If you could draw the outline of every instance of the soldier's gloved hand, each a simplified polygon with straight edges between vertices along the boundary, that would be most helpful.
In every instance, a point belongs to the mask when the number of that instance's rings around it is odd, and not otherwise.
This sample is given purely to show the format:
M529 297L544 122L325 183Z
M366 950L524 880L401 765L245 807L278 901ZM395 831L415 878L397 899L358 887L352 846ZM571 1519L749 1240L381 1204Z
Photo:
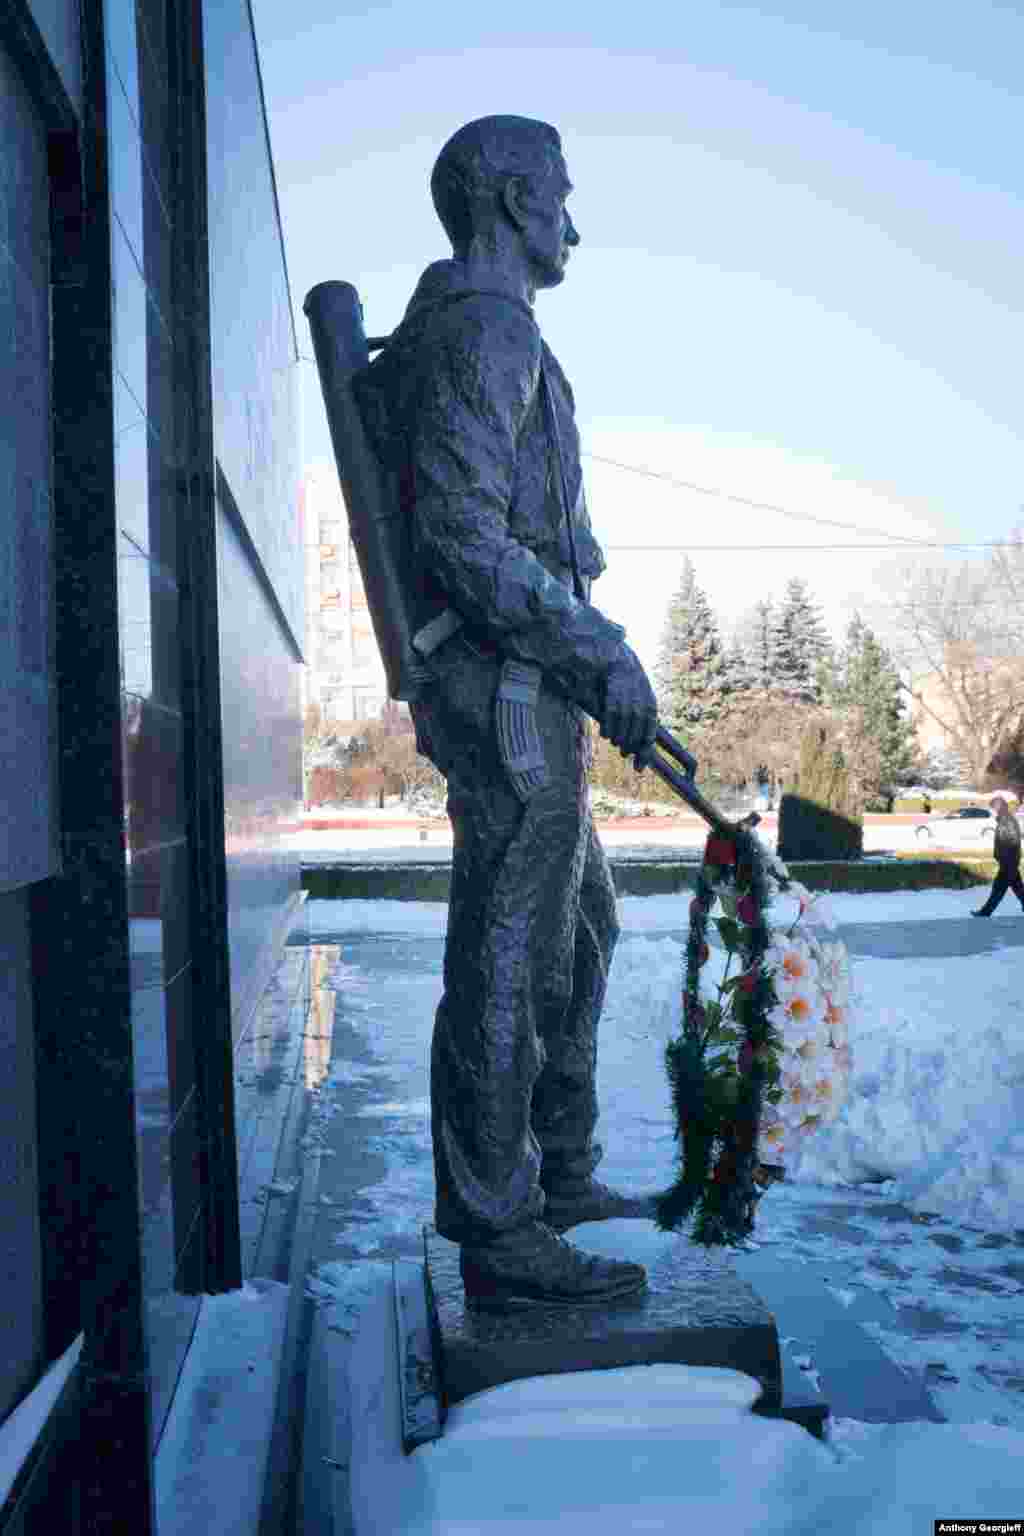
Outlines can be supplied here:
M650 750L654 743L657 726L657 704L655 695L642 664L629 647L623 644L621 657L613 662L607 674L603 714L600 723L601 735L615 745L625 757L639 757Z

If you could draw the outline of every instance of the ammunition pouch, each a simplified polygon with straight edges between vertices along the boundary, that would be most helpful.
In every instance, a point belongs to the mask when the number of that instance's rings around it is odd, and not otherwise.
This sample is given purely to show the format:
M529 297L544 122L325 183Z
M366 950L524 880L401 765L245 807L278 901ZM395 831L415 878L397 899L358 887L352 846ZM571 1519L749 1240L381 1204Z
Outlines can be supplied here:
M503 664L496 698L495 717L499 755L515 792L525 804L535 791L548 783L549 777L536 722L537 699L541 678L541 669L535 665L507 659Z

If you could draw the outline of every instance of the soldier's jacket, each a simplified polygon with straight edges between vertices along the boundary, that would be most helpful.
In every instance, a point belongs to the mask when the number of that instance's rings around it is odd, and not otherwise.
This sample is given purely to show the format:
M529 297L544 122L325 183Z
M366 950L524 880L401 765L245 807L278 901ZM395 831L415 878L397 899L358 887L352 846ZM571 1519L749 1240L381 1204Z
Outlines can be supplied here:
M623 630L575 595L558 467L539 388L542 359L554 404L571 507L577 562L585 594L605 566L585 507L572 391L524 302L470 288L454 260L428 267L388 348L353 383L377 453L399 474L403 509L411 530L417 625L449 604L463 617L469 632L507 656L538 664L578 702L592 705L600 697L609 664L622 654Z

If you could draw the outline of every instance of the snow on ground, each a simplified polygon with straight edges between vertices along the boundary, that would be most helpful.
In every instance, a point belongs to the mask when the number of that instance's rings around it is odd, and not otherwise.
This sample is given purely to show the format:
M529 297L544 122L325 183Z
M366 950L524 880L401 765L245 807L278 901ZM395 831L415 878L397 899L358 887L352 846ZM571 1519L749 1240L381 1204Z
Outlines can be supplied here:
M989 1424L869 1424L845 1418L831 1421L828 1440L820 1443L794 1424L757 1417L749 1411L761 1387L743 1373L723 1368L659 1364L526 1378L473 1394L450 1410L442 1437L403 1457L396 1432L397 1390L388 1268L371 1262L360 1266L324 1265L312 1294L328 1309L327 1325L352 1341L346 1371L350 1392L351 1508L355 1536L517 1536L618 1536L622 1533L714 1529L745 1536L807 1536L826 1530L841 1536L904 1536L942 1519L963 1522L958 1529L1012 1530L1024 1502L1024 1432Z
M453 1411L443 1439L405 1459L416 1488L395 1533L553 1531L566 1536L673 1530L702 1516L733 1532L836 1530L843 1536L901 1536L938 1518L1016 1520L1024 1509L1024 1163L1024 1047L1020 982L1024 951L998 947L967 954L965 919L978 893L941 891L834 897L831 906L851 942L859 1007L854 1024L852 1094L835 1125L810 1142L802 1166L760 1204L754 1243L814 1269L836 1298L899 1365L922 1378L949 1424L872 1424L836 1419L824 1446L793 1426L752 1419L735 1397L737 1374L679 1368L688 1380L661 1381L654 1368L530 1380L477 1396ZM336 1242L340 1262L321 1266L314 1288L322 1299L368 1255L414 1254L433 1197L427 1066L446 918L445 904L315 901L307 906L311 943L328 936L339 945L335 1024L352 1032L352 1059L333 1062L331 1093L358 1087L370 1145L383 1157L384 1176L360 1195ZM676 1156L662 1058L664 1043L679 1026L682 947L688 897L622 898L622 935L610 976L598 1058L604 1178L623 1187L656 1188L670 1176ZM856 951L892 923L902 935L921 923L922 956L887 960ZM986 940L1016 934L1016 907L986 927ZM398 1484L372 1484L366 1492L390 1509ZM796 908L783 900L775 915L784 922Z
M837 1122L813 1138L794 1179L833 1186L891 1183L886 1193L912 1207L983 1229L1010 1232L1024 1228L1024 994L1021 963L1014 951L915 959L854 958L854 976L860 996L853 1034L854 1069L849 1100ZM679 1029L682 927L685 897L625 897L618 902L624 937L614 958L601 1042L601 1078L612 1086L602 1106L649 1160L651 1124L666 1126L661 1046ZM353 934L442 936L447 918L444 903L349 901L310 904L311 938L324 927ZM845 924L963 920L975 897L971 892L929 891L830 897L836 921ZM780 899L772 919L783 923L795 913L794 902ZM375 986L373 1002L379 1012L384 1006ZM408 1017L407 996L397 1010ZM628 1116L643 1109L638 1124Z
M1024 1502L1024 1434L985 1425L864 1425L844 1420L830 1448L794 1425L758 1419L748 1411L760 1388L750 1378L729 1370L658 1365L527 1379L481 1393L454 1408L442 1439L415 1452L417 1480L406 1510L393 1508L386 1528L398 1535L515 1536L527 1529L536 1536L617 1536L625 1532L729 1531L730 1536L808 1536L828 1530L840 1536L901 1536L931 1529L935 1518L1015 1517ZM390 1480L385 1499L403 1490Z
M852 1038L854 1061L850 1097L835 1125L812 1140L792 1180L772 1189L758 1208L756 1242L816 1268L839 1299L899 1364L921 1376L946 1418L966 1422L985 1418L1024 1429L1024 1148L1024 1035L1020 983L1024 952L1014 949L961 955L966 917L977 893L931 891L832 897L834 913L850 934L907 932L880 925L914 925L948 951L940 958L880 959L854 954L854 978L862 996ZM339 1237L339 1252L352 1259L391 1250L413 1253L433 1200L427 1068L447 909L443 903L313 901L307 907L311 938L344 936L335 979L337 1019L346 1021L360 1047L358 1060L334 1062L328 1094L360 1082L367 1137L388 1170L378 1184L361 1191L358 1210ZM675 1149L662 1056L665 1041L679 1028L683 929L689 900L683 896L620 899L623 934L612 966L598 1056L603 1178L630 1189L659 1188L673 1175ZM985 939L1017 934L1016 907L985 925ZM796 909L791 901L777 910L781 921Z

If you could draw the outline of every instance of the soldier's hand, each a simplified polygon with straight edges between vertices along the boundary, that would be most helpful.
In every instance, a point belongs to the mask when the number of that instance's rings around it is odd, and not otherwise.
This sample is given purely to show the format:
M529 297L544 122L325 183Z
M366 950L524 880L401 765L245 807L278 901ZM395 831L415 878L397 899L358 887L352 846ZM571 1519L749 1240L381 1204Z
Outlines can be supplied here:
M623 645L621 657L612 664L607 675L603 713L600 722L601 735L615 745L625 757L639 757L649 751L654 743L657 726L657 704L654 692L640 661L628 646Z

